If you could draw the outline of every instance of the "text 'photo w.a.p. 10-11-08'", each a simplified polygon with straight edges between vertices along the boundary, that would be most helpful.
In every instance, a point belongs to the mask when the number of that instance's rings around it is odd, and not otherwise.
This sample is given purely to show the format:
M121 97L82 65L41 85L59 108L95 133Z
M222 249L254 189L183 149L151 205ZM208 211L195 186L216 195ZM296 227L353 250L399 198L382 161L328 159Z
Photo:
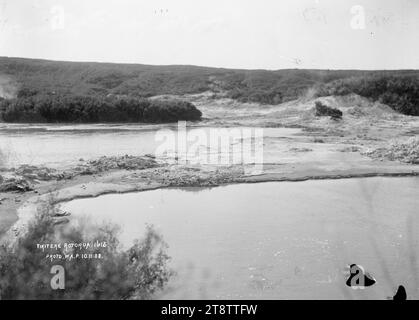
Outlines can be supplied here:
M0 0L0 300L171 300L159 309L159 315L195 317L200 314L255 315L264 305L227 302L231 300L413 300L419 299L419 20L419 2L413 0L389 1L370 0L352 1L312 0L259 1L125 0L121 1L77 0L22 1ZM180 300L221 300L205 308L183 305Z

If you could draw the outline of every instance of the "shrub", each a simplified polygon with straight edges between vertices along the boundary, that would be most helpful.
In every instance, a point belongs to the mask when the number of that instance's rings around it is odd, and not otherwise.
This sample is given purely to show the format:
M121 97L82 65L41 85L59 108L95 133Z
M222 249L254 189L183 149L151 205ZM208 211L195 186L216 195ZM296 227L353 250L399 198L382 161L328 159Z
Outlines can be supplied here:
M127 251L122 251L117 236L118 228L114 225L106 225L93 227L86 224L72 225L57 225L52 217L54 210L49 206L39 212L29 226L27 232L12 246L3 244L0 248L0 299L148 299L165 285L172 273L167 268L168 257L165 252L166 246L159 235L149 226L143 241L138 241ZM104 259L80 259L53 261L45 259L46 252L36 248L36 244L55 243L92 243L97 242L107 244L106 248L94 248L89 253L101 253ZM65 290L52 290L50 285L51 277L51 266L61 264L65 270ZM62 248L53 252L64 255Z
M321 87L318 92L317 96L336 95L344 95L354 93L364 97L372 99L374 101L378 101L388 105L393 109L403 114L419 116L419 77L416 75L394 76L374 75L365 77L355 77L333 81Z
M315 104L315 115L318 116L329 116L333 119L341 119L342 117L342 111L339 111L341 110L335 108L329 107L323 104L319 101L316 101Z
M110 96L112 97L90 96L60 95L36 95L36 96L0 101L0 117L7 122L74 122L83 123L106 122L174 122L180 120L199 120L203 114L192 104L184 101L166 101L150 100L142 98L122 97Z
M272 89L268 90L251 88L247 88L243 89L234 89L229 92L229 98L236 99L242 102L254 102L264 104L278 104L283 102L283 97L282 93L278 90Z

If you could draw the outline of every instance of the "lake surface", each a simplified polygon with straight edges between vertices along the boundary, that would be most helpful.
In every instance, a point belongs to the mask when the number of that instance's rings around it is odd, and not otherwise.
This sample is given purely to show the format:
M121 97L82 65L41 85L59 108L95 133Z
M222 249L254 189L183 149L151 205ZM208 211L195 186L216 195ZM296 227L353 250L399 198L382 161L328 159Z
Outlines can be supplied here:
M162 189L131 194L105 195L97 198L76 200L62 205L62 209L72 212L72 218L88 216L96 222L111 221L120 224L122 228L121 241L128 248L135 238L141 238L147 224L152 224L163 236L169 246L168 253L172 258L171 265L178 273L169 286L173 289L163 297L170 298L271 299L351 299L366 298L385 299L389 296L393 296L398 285L402 284L406 287L409 297L418 297L418 275L419 233L419 177L403 178L374 178L293 182L276 182L222 186L210 189L191 188L175 189ZM353 263L360 264L378 280L373 287L362 290L354 290L344 285L346 279L345 266Z

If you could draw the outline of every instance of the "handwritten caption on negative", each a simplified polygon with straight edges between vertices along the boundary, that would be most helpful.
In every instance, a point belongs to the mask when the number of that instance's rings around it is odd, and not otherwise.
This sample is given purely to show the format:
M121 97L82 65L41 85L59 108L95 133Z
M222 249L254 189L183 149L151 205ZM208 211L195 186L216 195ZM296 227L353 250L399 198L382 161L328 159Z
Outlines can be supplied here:
M99 260L104 258L103 252L99 251L104 250L109 246L106 241L101 242L99 241L92 241L90 242L64 242L54 243L36 244L36 249L42 251L45 255L45 259L52 261L67 261L78 260L95 259Z

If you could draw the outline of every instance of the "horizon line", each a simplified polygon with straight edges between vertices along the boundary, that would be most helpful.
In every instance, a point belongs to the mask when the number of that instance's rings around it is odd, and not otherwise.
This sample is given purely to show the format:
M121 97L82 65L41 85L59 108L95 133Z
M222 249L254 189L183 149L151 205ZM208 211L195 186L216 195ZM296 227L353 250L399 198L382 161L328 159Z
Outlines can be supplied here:
M22 57L14 56L0 56L0 60L4 58L9 59L35 60L49 62L77 63L88 63L103 64L126 65L151 66L156 67L191 67L213 69L238 70L236 71L264 71L271 72L293 70L298 70L305 71L303 70L318 71L357 71L361 72L382 71L419 71L419 69L410 68L408 69L400 68L402 69L364 69L350 68L346 69L342 68L338 69L326 68L287 68L277 69L255 68L245 68L223 67L218 67L201 65L185 64L150 64L135 62L123 62L101 61L77 60L61 60L41 58Z

